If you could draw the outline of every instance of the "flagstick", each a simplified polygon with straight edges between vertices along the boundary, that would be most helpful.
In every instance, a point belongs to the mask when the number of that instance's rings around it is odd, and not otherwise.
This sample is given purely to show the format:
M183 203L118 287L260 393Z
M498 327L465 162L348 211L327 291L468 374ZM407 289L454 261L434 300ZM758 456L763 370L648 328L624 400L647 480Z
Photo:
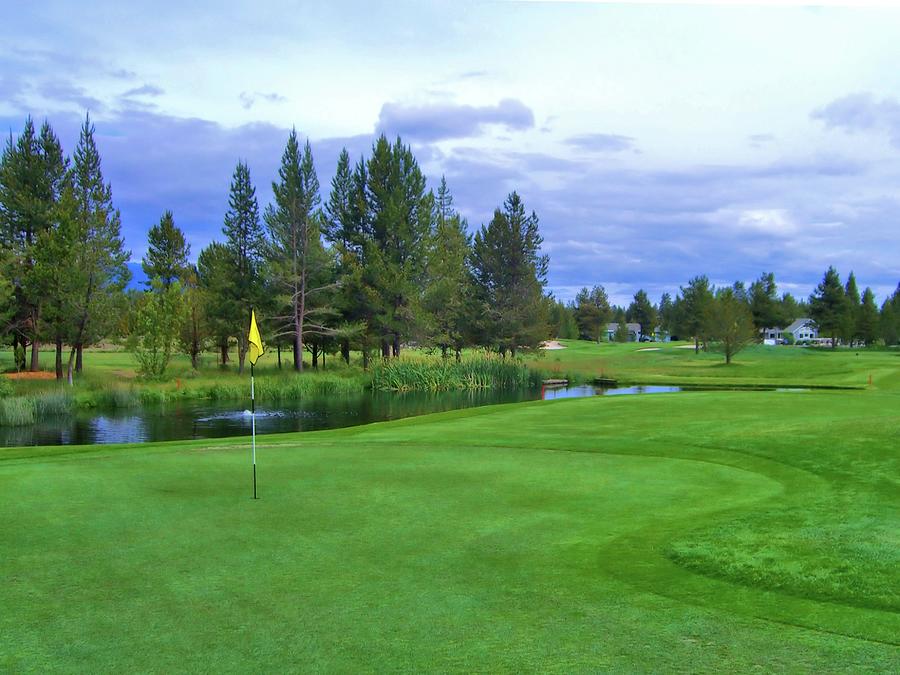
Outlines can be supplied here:
M258 499L257 494L256 460L255 424L255 402L254 379L254 366L251 362L251 414L252 436L252 454L253 476L253 500Z

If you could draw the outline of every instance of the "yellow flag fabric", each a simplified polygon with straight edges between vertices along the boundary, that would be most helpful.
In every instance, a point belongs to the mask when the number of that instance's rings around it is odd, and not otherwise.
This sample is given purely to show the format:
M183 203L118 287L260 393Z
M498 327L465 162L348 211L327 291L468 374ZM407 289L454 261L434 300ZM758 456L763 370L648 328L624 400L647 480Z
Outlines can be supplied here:
M255 315L255 311L251 310L251 321L249 333L249 344L248 357L251 365L255 365L260 356L265 353L265 349L258 328Z

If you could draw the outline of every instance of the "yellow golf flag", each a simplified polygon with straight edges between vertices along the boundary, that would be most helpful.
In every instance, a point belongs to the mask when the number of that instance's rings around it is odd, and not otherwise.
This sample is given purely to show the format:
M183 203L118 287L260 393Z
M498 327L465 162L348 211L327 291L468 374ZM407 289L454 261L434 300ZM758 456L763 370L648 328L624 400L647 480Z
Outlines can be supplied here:
M255 316L255 311L251 310L251 321L248 339L249 343L248 356L251 365L255 365L260 356L266 352L260 335Z

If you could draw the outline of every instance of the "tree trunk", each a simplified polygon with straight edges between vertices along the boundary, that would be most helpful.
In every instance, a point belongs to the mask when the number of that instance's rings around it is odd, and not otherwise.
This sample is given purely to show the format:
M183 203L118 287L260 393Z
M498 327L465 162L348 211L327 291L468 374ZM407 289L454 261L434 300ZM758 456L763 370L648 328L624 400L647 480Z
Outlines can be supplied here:
M63 368L62 357L63 345L62 338L58 336L55 342L55 370L56 380L61 381L63 378Z
M246 346L243 339L238 339L238 347L239 355L238 353L239 363L239 374L243 374L244 370L245 359L247 350Z
M392 347L393 355L395 358L400 356L401 347L400 344L400 340L399 335L395 334L393 338L393 342Z
M228 346L227 341L223 341L225 342L220 343L220 347L221 365L226 365L229 359L228 350Z
M696 337L695 335L695 354L699 354L699 337Z
M349 340L342 340L340 349L341 351L341 355L348 367L350 363L350 347Z
M311 352L312 366L314 369L318 369L318 363L319 349L317 343L312 343L311 348Z
M38 329L40 317L40 311L39 307L35 307L32 312L32 329L34 338L31 345L31 353L29 370L35 372L40 369L39 362L39 356L40 342L38 338Z
M390 345L386 339L382 339L381 344L381 354L383 359L388 359L390 356Z
M303 364L302 357L302 340L300 336L301 335L297 330L293 337L293 369L298 372L302 371ZM295 325L295 332L296 330L296 323Z
M280 371L282 368L282 351L281 346L279 343L277 346L277 351L278 367Z
M76 372L81 373L83 370L83 345L79 343L76 346L76 359L75 368Z
M456 348L455 353L456 362L459 363L461 362L461 350L458 348Z
M446 345L441 345L441 356L442 360L447 360L448 350Z
M69 386L73 386L74 382L73 371L76 353L76 348L72 347L70 350L67 369L67 381Z
M364 347L362 352L363 362L363 367L367 372L369 365L369 354L368 349Z

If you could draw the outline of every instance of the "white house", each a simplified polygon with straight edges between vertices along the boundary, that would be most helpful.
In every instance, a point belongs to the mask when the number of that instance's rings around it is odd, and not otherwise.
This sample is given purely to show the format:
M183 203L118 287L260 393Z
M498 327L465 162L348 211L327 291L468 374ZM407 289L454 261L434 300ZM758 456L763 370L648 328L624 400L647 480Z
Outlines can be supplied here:
M768 327L761 330L761 336L764 341L772 340L776 344L784 340L785 333L791 333L795 341L806 340L819 340L818 330L815 322L808 318L799 318L786 327Z

